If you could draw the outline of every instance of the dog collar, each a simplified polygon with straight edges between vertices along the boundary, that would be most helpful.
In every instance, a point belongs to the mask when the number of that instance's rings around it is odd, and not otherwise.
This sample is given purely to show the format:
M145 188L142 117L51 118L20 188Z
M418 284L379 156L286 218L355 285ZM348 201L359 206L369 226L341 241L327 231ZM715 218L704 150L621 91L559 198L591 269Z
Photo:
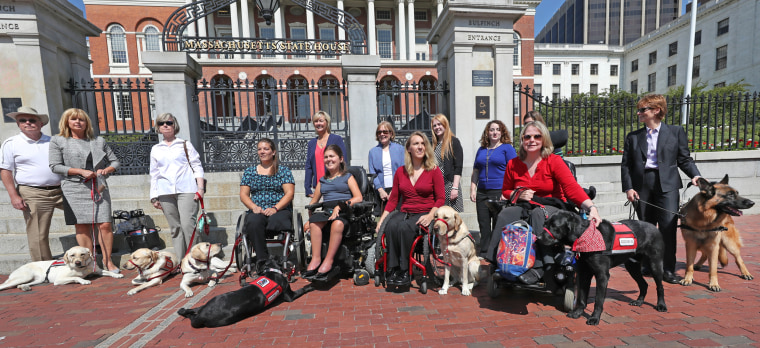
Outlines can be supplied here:
M696 229L687 225L682 224L678 226L682 229L693 230L691 231L700 232L719 232L726 231L729 229L724 226L719 226L711 229L703 230Z
M557 240L557 239L551 232L551 231L544 227L544 230L552 239Z

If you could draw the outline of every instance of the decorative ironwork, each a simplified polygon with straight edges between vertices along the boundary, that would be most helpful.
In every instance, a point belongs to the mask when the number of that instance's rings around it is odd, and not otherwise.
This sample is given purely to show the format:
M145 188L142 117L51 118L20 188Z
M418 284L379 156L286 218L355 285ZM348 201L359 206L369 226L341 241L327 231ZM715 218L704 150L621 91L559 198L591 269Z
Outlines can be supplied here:
M70 80L66 91L71 94L71 104L75 107L85 110L91 118L99 120L93 126L112 148L120 162L121 166L115 174L119 175L136 174L145 174L149 173L150 153L152 146L158 143L158 136L152 128L152 120L155 115L155 108L153 94L153 83L151 79L100 80L78 81Z
M237 1L238 0L200 0L183 6L174 11L166 21L163 33L163 39L165 51L185 51L198 53L257 54L341 55L346 53L357 54L368 54L366 34L357 19L347 12L315 0L294 0L293 2L344 29L348 35L349 40L336 40L328 42L324 40L295 40L252 38L255 40L244 39L213 37L190 37L186 35L188 28L197 21L216 11Z
M252 81L221 79L200 82L198 89L204 157L204 170L209 171L241 171L248 167L259 163L255 142L262 138L270 138L277 144L280 162L292 169L303 169L306 161L308 141L315 136L311 119L312 115L319 110L325 111L331 116L330 133L341 135L349 147L346 90L345 82L340 82L336 79L326 79L308 82L303 79L279 81L269 78L263 78Z

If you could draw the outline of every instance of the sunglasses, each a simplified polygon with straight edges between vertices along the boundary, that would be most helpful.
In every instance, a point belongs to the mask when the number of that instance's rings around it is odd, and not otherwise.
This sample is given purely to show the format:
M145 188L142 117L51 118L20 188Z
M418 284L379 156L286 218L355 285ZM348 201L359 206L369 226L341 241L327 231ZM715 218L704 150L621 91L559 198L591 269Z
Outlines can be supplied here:
M37 121L37 119L32 118L30 119L21 118L17 119L17 122L22 124L27 123L27 122L31 124L35 124Z
M166 125L169 126L173 126L174 124L174 122L172 121L166 121L162 122L157 122L157 125L160 126Z
M390 134L390 131L388 130L381 130L377 131L378 136L379 135L384 134Z
M647 111L648 110L655 109L651 107L644 107L642 108L638 108L637 111L639 113L643 113Z
M528 140L529 140L532 138L537 140L541 140L542 139L542 135L540 134L531 135L529 134L524 134L522 138L527 141Z

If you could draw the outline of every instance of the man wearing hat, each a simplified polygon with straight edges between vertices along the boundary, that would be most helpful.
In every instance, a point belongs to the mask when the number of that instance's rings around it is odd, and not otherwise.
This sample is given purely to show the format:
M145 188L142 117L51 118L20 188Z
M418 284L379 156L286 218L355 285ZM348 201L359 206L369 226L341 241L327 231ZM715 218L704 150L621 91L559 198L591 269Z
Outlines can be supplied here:
M31 107L21 106L17 111L6 115L16 121L21 133L7 139L2 145L2 158L0 158L0 177L10 197L11 203L14 208L23 211L25 220L30 254L33 261L53 260L48 239L52 216L55 208L62 209L63 197L60 185L61 177L50 170L48 154L51 137L43 134L41 128L49 122L48 115L39 113Z

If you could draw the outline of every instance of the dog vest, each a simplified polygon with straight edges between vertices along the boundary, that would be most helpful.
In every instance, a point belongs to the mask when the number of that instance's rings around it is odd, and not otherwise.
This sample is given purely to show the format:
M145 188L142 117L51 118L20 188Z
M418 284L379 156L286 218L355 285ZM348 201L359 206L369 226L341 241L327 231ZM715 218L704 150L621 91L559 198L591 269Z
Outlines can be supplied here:
M282 287L274 281L264 276L261 276L248 284L253 285L257 287L261 290L265 297L265 306L267 306L275 300L282 292Z
M50 272L53 267L58 267L66 265L63 259L58 259L53 262L47 270L45 276L44 282L49 282L49 278L48 280L49 274Z
M616 254L631 253L635 252L637 247L637 240L634 234L631 229L627 226L619 222L613 222L612 224L615 230L615 236L611 252L612 254Z

